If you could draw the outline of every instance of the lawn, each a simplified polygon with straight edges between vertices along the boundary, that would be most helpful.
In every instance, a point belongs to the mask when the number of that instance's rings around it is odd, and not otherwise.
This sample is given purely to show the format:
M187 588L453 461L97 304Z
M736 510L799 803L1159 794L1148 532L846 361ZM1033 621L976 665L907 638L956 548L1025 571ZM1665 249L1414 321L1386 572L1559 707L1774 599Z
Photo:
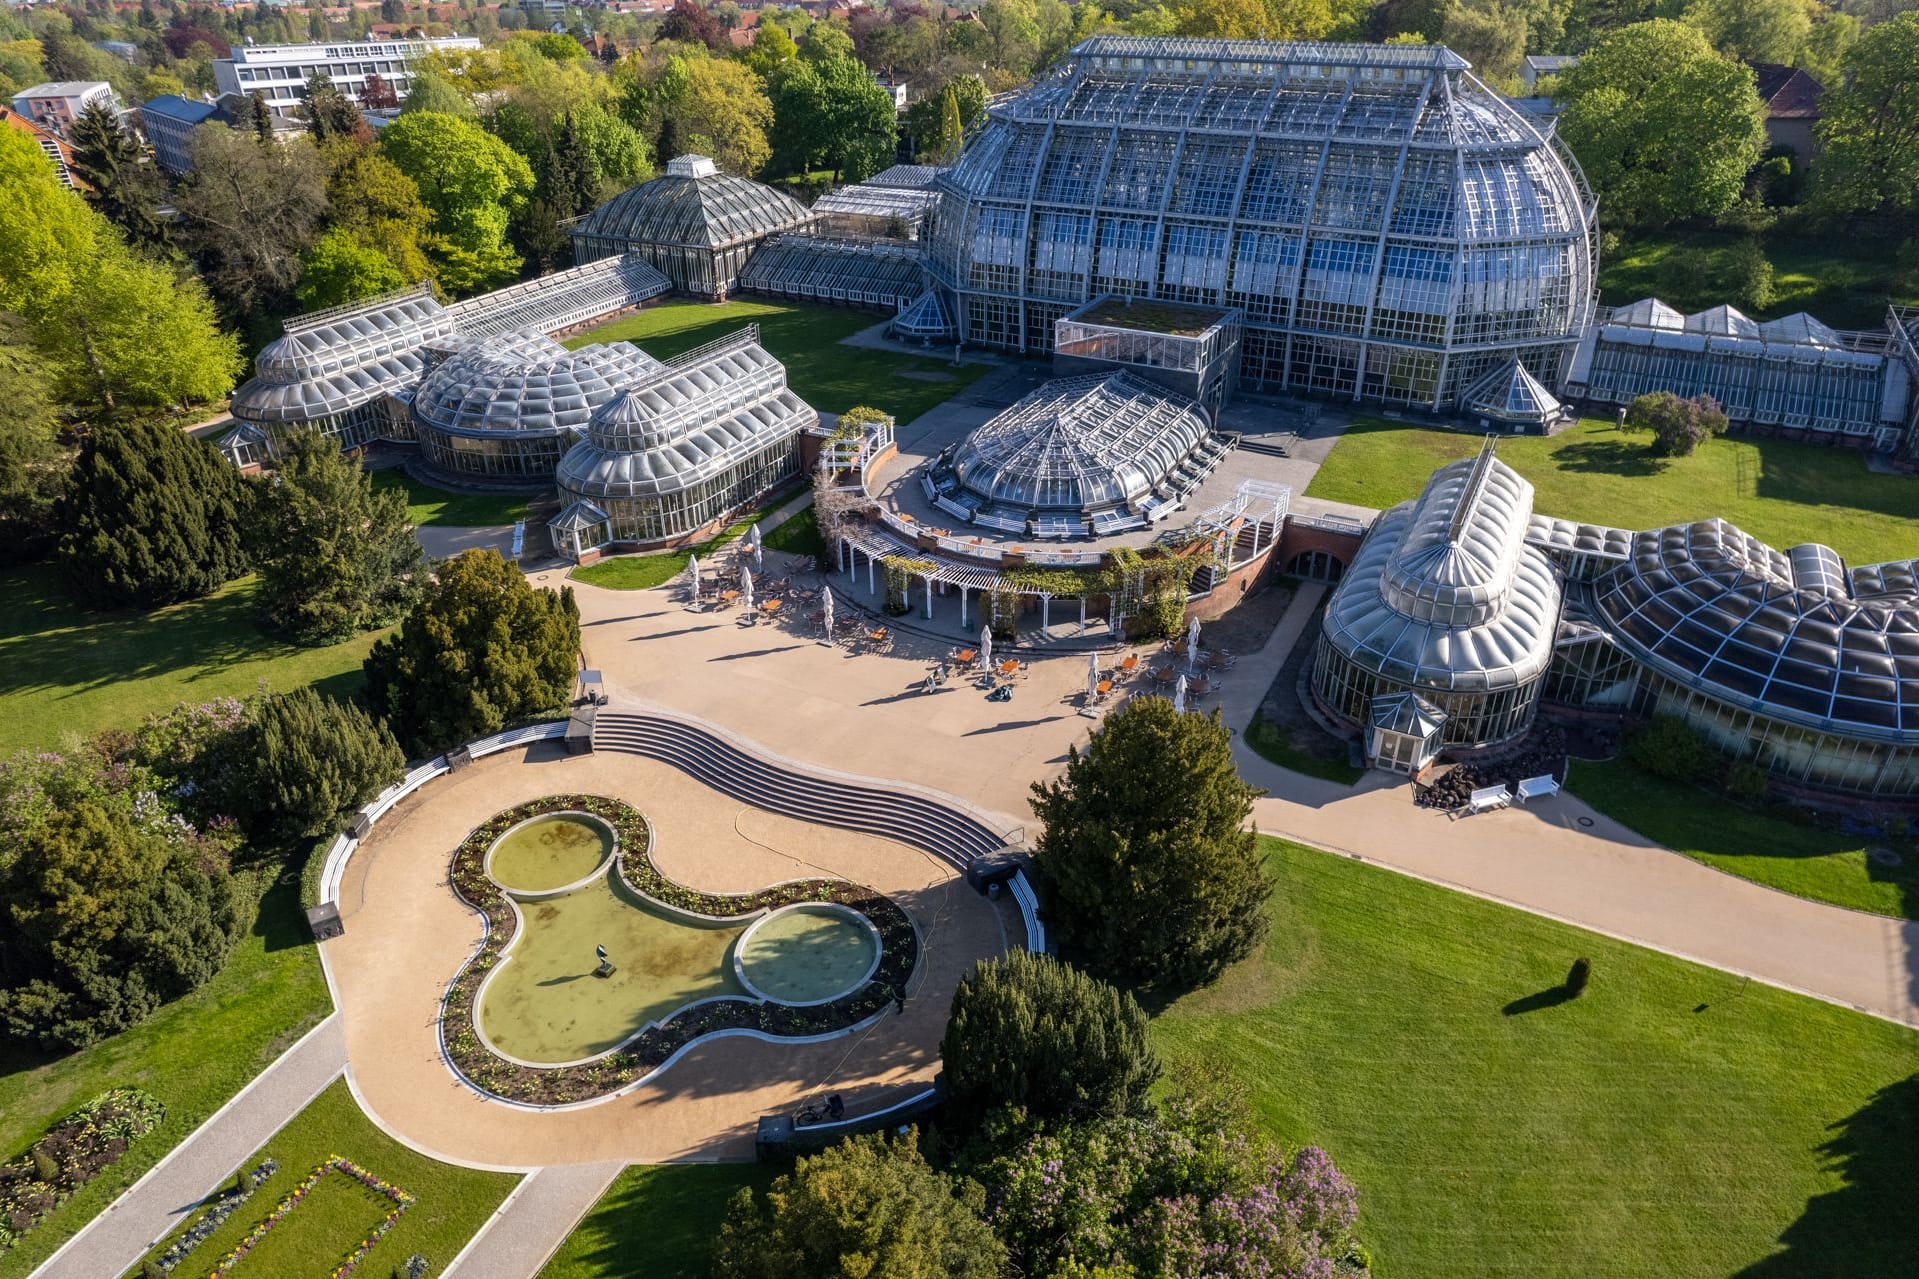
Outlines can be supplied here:
M1268 761L1292 771L1349 786L1356 784L1364 775L1364 770L1351 766L1344 746L1317 729L1295 728L1269 720L1257 712L1246 730L1246 744L1256 753Z
M169 1005L139 1026L84 1050L56 1058L15 1049L0 1050L0 1159L12 1157L36 1140L45 1127L111 1086L134 1085L159 1098L168 1108L163 1124L131 1146L125 1156L34 1230L17 1249L0 1254L0 1279L19 1279L155 1163L331 1009L327 992L298 902L298 883L277 884L265 895L254 929L239 941L224 970L197 991Z
M856 405L872 406L892 415L902 426L964 389L990 366L971 363L957 367L937 356L920 357L842 345L841 340L881 322L881 316L846 309L760 300L713 304L682 300L648 308L566 341L567 347L618 340L630 341L661 360L733 333L748 323L759 323L764 348L786 365L789 387L818 411L838 413Z
M762 1191L776 1175L775 1168L754 1164L634 1166L624 1171L541 1271L538 1279L707 1279L727 1201L744 1185Z
M1802 1279L1811 1275L1910 1276L1919 1236L1909 1194L1919 1150L1919 1036L1910 1030L1325 853L1265 840L1278 881L1266 951L1155 1019L1154 1039L1167 1058L1242 1079L1259 1119L1280 1140L1323 1144L1360 1189L1360 1234L1373 1251L1378 1279L1442 1279L1446 1276ZM1580 1000L1559 1003L1552 993L1578 955L1592 959L1594 984Z
M284 1195L330 1157L338 1155L415 1197L389 1233L368 1252L355 1272L375 1277L395 1273L415 1252L426 1257L437 1276L487 1220L519 1179L516 1174L490 1173L445 1164L418 1153L381 1132L361 1113L344 1080L337 1080L241 1165L251 1171L269 1156L280 1164L277 1172L192 1253L176 1273L205 1274L265 1217ZM293 1207L231 1271L236 1279L327 1279L363 1236L386 1216L392 1205L337 1171L324 1176L306 1198Z
M1919 479L1870 472L1857 452L1766 438L1730 436L1709 440L1690 458L1651 458L1645 433L1617 431L1611 423L1585 419L1554 436L1501 437L1497 455L1533 483L1538 513L1636 530L1718 516L1781 549L1803 542L1825 542L1854 565L1919 555ZM1476 453L1482 441L1478 435L1367 417L1354 420L1307 487L1306 496L1383 508L1417 496L1437 465Z
M0 755L20 748L54 746L66 732L88 735L110 727L132 727L147 716L184 703L251 694L264 682L278 692L312 684L337 697L359 688L362 662L376 637L370 634L326 648L296 648L265 633L255 618L253 578L242 579L205 598L144 613L89 613L74 606L47 565L0 571L0 743Z
M1838 229L1814 235L1781 226L1763 238L1762 245L1774 268L1775 299L1770 307L1752 312L1757 319L1775 318L1804 309L1835 328L1882 332L1888 303L1919 304L1919 294L1892 289L1888 278L1898 242ZM1708 308L1728 300L1714 282L1723 258L1744 235L1736 232L1701 231L1628 239L1614 252L1601 254L1599 281L1603 303L1614 307L1654 295L1686 313Z
M418 527L439 526L448 527L503 526L527 518L530 498L525 495L451 492L421 482L397 466L371 472L374 492L398 489L406 494L408 521Z
M1713 867L1797 895L1873 913L1919 919L1919 855L1908 840L1897 841L1903 861L1899 867L1885 867L1868 860L1867 848L1894 842L1797 823L1788 816L1789 810L1759 811L1742 807L1721 796L1654 776L1623 760L1600 762L1574 760L1567 787L1590 805L1649 839Z
M747 530L793 499L794 493L789 490L775 496L774 500L745 516L708 541L689 548L651 554L614 556L572 571L571 578L603 589L624 590L650 589L664 585L685 571L689 555L698 555L703 562L715 552L745 536ZM825 554L811 506L762 536L765 553L820 556Z

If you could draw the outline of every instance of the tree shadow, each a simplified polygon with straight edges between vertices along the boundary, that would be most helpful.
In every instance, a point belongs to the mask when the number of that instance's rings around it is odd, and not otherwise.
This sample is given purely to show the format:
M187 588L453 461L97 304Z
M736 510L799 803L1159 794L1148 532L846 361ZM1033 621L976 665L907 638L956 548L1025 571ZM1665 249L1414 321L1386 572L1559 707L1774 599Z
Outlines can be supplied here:
M1819 1149L1844 1182L1840 1189L1811 1197L1800 1217L1780 1234L1781 1251L1739 1272L1737 1279L1813 1279L1818 1276L1851 1279L1867 1279L1872 1276L1911 1276L1919 1265L1919 1212L1914 1212L1909 1194L1919 1177L1919 1074L1882 1088L1863 1108L1827 1129L1832 1135Z
M1511 1017L1549 1008L1568 1002L1577 997L1570 989L1562 984L1558 984L1512 1001L1501 1007L1503 1015Z
M1634 439L1592 440L1568 445L1555 452L1555 463L1560 469L1573 472L1615 475L1626 477L1649 477L1661 474L1669 468L1669 463L1664 459L1653 456L1648 449L1649 435Z

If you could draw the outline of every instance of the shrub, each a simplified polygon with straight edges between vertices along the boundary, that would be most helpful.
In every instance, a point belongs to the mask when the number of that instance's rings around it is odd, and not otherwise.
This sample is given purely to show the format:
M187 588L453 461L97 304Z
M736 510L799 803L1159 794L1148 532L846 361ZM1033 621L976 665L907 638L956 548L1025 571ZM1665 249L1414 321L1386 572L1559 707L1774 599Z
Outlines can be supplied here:
M1721 291L1736 304L1750 310L1763 310L1771 306L1776 298L1774 270L1757 239L1747 238L1740 241L1728 251L1720 275Z
M396 634L378 640L365 663L368 699L388 720L403 747L418 758L497 731L509 724L559 712L566 706L578 671L580 647L579 614L570 587L558 592L534 587L494 550L470 550L446 562Z
M1658 716L1632 733L1627 740L1624 753L1629 762L1659 777L1687 784L1703 784L1715 779L1722 766L1722 756L1703 736L1682 719L1671 716Z
M1273 885L1248 821L1257 790L1241 780L1232 757L1230 735L1218 715L1178 714L1164 697L1137 698L1110 716L1083 751L1072 749L1062 778L1033 785L1032 809L1044 824L1034 863L1050 916L1068 953L1084 956L1088 970L1102 977L1174 991L1204 984L1263 944L1269 924L1265 905Z
M1750 760L1742 760L1733 763L1727 770L1726 788L1730 796L1740 803L1751 805L1759 805L1767 799L1769 793L1770 773L1762 766Z
M172 426L150 422L106 423L95 428L83 443L55 517L62 532L58 555L69 585L86 600L103 605L150 607L203 596L247 570L241 532L251 499L251 487L214 447Z
M237 782L248 801L244 809L249 825L261 833L286 840L321 835L338 827L345 817L404 776L407 761L387 726L353 704L334 701L309 688L260 698L253 704L243 750L238 753Z
M870 1133L797 1163L795 1170L776 1179L761 1206L750 1189L741 1189L729 1205L712 1271L717 1279L788 1279L806 1275L941 1276L951 1279L992 1279L1002 1273L1004 1249L982 1218L986 1202L978 1183L937 1172L926 1163L911 1135L897 1140Z
M1583 956L1576 959L1570 969L1564 984L1567 991L1576 997L1582 994L1589 986L1591 974L1591 961Z
M1725 415L1713 398L1703 394L1687 399L1662 391L1639 396L1629 406L1626 417L1627 425L1651 431L1653 438L1651 450L1655 456L1690 456L1700 443L1714 435L1723 434L1728 424Z
M1089 1119L1139 1113L1147 1107L1150 1088L1159 1075L1159 1064L1147 1037L1147 1017L1131 995L1048 956L1017 949L1000 958L983 961L957 986L941 1050L950 1104L959 1115L978 1115L999 1106L1017 1106L1034 1119Z

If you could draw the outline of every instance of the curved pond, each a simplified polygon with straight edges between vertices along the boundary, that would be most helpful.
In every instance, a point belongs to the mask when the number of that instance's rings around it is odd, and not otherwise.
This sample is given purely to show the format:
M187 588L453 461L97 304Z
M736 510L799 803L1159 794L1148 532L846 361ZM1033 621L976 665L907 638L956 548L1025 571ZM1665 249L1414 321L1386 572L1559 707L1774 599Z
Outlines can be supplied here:
M492 846L485 870L502 888L521 893L549 892L580 882L606 862L614 847L614 833L605 823L586 814L559 813L533 818L507 832Z
M753 925L740 940L737 955L741 977L750 992L786 1004L824 1003L864 985L879 960L879 938L871 926L853 912L827 904L796 905L774 912Z

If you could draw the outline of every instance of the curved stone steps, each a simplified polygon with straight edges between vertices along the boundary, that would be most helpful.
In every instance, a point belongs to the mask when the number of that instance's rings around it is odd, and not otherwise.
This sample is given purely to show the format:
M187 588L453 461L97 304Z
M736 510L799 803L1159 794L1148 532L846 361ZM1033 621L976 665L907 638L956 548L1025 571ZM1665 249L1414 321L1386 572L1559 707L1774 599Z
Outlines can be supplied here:
M760 757L699 726L663 716L607 709L597 716L595 750L623 751L659 760L744 803L800 820L859 831L921 848L960 870L979 857L1002 849L1007 840L979 819L919 794L862 786L828 775L810 773Z

